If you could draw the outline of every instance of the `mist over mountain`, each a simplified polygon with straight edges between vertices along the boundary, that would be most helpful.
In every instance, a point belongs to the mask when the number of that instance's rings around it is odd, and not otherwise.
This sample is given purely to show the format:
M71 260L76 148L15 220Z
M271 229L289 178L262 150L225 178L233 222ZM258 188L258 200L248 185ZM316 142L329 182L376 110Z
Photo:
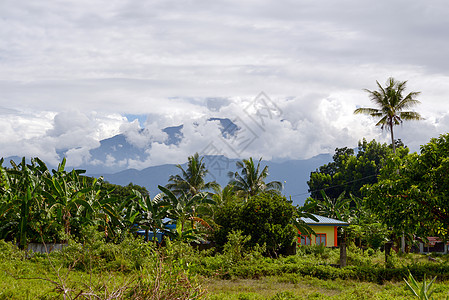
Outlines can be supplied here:
M158 143L173 147L179 147L184 138L183 129L183 124L162 129L164 136L159 142L148 143L148 136L154 134L145 129L141 129L131 134L126 132L100 141L100 147L89 150L88 159L74 167L68 158L66 169L85 169L87 175L98 177L102 176L110 183L125 185L131 183L147 187L152 197L160 192L157 185L167 185L170 175L180 174L180 170L176 167L176 163L170 164L164 164L139 168L130 168L130 162L138 166L148 158L151 147ZM291 197L295 204L302 204L308 195L307 181L311 172L316 170L320 166L332 160L331 154L321 154L305 160L265 160L261 162L262 167L266 165L269 167L269 175L267 181L279 181L283 183L283 195ZM223 188L229 181L228 172L236 172L236 162L241 159L229 158L224 155L207 155L211 152L197 152L204 157L204 161L209 171L207 178L208 181L216 180ZM222 140L227 141L239 133L240 127L227 118L210 118L207 122L216 123L220 130ZM61 159L76 149L57 150ZM21 157L9 157L4 160L8 163L11 159L20 163ZM183 161L178 162L185 168L188 156L195 153L189 153ZM57 166L46 163L50 169ZM254 161L258 161L259 157L253 156ZM250 157L240 157L245 160Z

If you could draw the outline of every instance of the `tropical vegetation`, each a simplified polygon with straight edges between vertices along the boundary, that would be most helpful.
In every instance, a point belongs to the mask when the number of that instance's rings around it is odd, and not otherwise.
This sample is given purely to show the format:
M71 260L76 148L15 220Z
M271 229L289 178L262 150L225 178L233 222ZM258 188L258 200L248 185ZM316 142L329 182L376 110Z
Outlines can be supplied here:
M378 108L360 108L355 111L382 118L376 124L391 131L392 145L361 139L356 150L349 147L337 148L332 161L311 173L308 181L310 196L302 207L293 205L292 201L283 195L281 181L267 182L269 168L251 157L237 162L237 172L229 172L229 184L221 188L215 181L207 181L208 167L198 152L188 158L187 166L177 165L180 174L169 176L167 185L158 187L160 192L153 196L143 187L132 184L122 186L111 184L100 178L87 177L84 170L66 170L66 159L62 160L57 169L50 170L40 158L10 162L10 168L0 159L0 299L77 299L300 299L304 298L373 299L408 299L413 296L423 299L447 297L449 289L449 259L447 255L416 255L418 237L425 244L428 237L437 237L444 242L448 241L449 219L449 134L443 134L422 146L420 153L413 153L399 140L394 140L393 127L404 120L421 119L419 113L404 111L418 103L415 91L403 96L406 83L390 78L385 88L378 83L379 91L366 90ZM314 214L349 222L350 226L338 232L341 249L298 245L298 233L310 235L316 234L301 218L314 218ZM266 282L275 287L269 292L255 292L247 287L246 282ZM31 251L33 243L41 243L47 250L61 243L62 249L47 254ZM230 279L240 282L238 293L221 289L221 281ZM398 250L400 237L407 241L407 253L388 252ZM347 260L342 264L341 253L346 253Z

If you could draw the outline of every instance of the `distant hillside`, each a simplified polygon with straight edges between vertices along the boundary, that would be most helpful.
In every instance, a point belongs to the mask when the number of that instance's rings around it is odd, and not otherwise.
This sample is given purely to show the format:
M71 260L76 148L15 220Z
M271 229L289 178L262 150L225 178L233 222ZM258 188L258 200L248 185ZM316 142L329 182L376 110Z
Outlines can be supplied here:
M285 187L283 193L287 197L292 196L293 203L302 205L308 196L308 190L307 181L310 175L310 172L315 171L318 167L331 161L332 157L328 154L322 154L306 160L291 160L279 163L278 162L262 161L263 166L268 165L269 169L269 174L268 181L281 181ZM145 186L153 196L160 192L157 187L159 185L166 185L170 175L180 174L179 169L173 164L168 164L164 165L150 167L140 170L130 169L115 173L109 174L103 174L105 180L115 184L126 185L131 182L138 185ZM227 175L229 171L236 172L235 163L237 159L228 159L223 156L206 156L204 160L211 174L207 177L208 181L212 180L216 180L220 185L224 186L228 183L229 179ZM185 167L185 164L181 166Z
M100 141L100 146L89 151L90 157L88 161L74 168L86 170L88 175L97 177L104 176L107 181L115 184L126 185L132 183L146 187L152 195L159 193L157 185L166 185L170 176L180 173L174 164L169 164L149 167L141 170L129 169L128 160L143 161L148 157L147 151L149 146L140 145L139 147L130 142L124 134L120 134ZM302 204L308 195L307 181L311 172L332 160L331 154L322 154L306 160L290 160L282 162L265 161L261 164L269 166L269 181L277 180L282 182L285 186L284 193L287 197L291 196L295 204ZM225 186L229 180L227 175L229 171L235 172L236 159L229 159L223 156L206 156L204 161L210 172L208 180L216 180L220 185ZM235 135L240 128L228 118L211 118L207 121L220 121L215 122L220 129L223 136L227 137ZM166 133L167 137L164 142L167 145L178 145L184 137L182 131L183 125L164 128L162 131ZM11 159L18 162L22 159L18 157L7 157L4 164L6 167ZM70 149L59 149L58 155L63 158ZM137 133L144 135L149 133L143 129ZM48 164L49 169L57 167ZM70 161L66 164L70 166ZM257 160L258 156L253 158Z

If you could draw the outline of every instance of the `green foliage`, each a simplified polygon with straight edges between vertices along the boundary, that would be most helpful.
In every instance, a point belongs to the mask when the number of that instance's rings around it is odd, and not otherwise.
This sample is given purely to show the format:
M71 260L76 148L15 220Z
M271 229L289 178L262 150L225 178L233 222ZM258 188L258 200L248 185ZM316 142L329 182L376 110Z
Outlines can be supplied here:
M71 235L77 236L83 226L90 225L99 226L111 239L116 233L116 228L121 226L119 213L120 209L116 200L109 195L109 191L102 187L102 179L90 178L82 176L83 170L73 170L69 173L65 169L65 158L61 162L56 170L49 171L44 163L37 158L31 159L31 163L27 164L24 157L19 165L11 162L12 168L5 168L0 165L1 180L0 187L0 237L9 240L16 240L21 248L25 249L27 242L61 242Z
M449 171L449 134L444 134L437 139L433 138L429 143L421 147L421 154L408 154L402 153L388 160L379 177L379 183L365 187L366 201L367 207L376 214L383 223L392 228L398 236L403 232L423 236L436 236L447 237L449 223L449 180L447 175Z
M141 195L145 196L149 196L149 192L148 191L145 187L133 184L134 183L129 183L128 185L124 186L108 183L110 182L104 182L103 185L104 188L111 191L110 194L115 197L121 200L121 201L125 201L129 198L134 196L134 191L138 191Z
M174 175L170 176L169 183L165 186L177 196L181 196L183 194L191 196L195 195L201 192L216 188L219 186L215 181L209 182L205 182L205 178L208 172L205 164L203 161L204 157L200 157L198 153L196 153L192 156L188 157L187 169L184 169L180 164L176 165L177 168L180 169L181 173L180 175Z
M351 194L357 197L361 197L360 189L363 185L377 182L376 176L378 175L385 159L391 154L391 149L385 144L378 143L374 140L368 143L364 138L363 141L359 142L356 156L353 150L348 148L337 148L333 157L333 162L322 166L314 172L311 172L310 179L307 183L313 199L324 199L320 191L325 191L326 195L331 199L337 199L343 192L345 196Z
M251 156L249 159L236 162L236 164L238 171L234 172L229 172L228 175L230 179L229 185L232 186L237 195L245 199L245 201L249 197L257 195L259 193L271 191L274 192L280 192L282 189L282 184L278 181L273 181L265 184L265 180L268 175L268 166L266 166L262 169L260 169L260 165L262 158L260 158L256 166Z
M300 255L313 255L322 259L327 259L330 257L331 253L332 252L330 248L326 247L323 243L319 245L314 245L302 246L297 249L297 254Z
M127 236L123 238L121 243L117 244L111 243L107 243L103 234L99 232L93 227L87 227L82 230L83 238L76 241L71 239L68 241L68 245L54 255L60 258L65 262L67 267L71 267L79 270L90 271L113 270L119 270L123 272L129 272L133 270L138 270L149 262L154 254L155 250L152 244L146 243L140 238L135 238L131 236Z
M433 297L431 297L434 292L432 286L436 278L435 276L429 283L426 282L426 278L425 274L422 283L417 282L411 273L409 273L408 280L408 281L404 278L407 287L413 294L417 298L421 300L426 300L433 299Z
M199 242L203 240L202 238L203 234L197 229L200 225L205 229L212 229L208 223L203 217L207 213L208 205L213 205L216 203L211 199L209 198L210 194L206 192L202 192L192 195L183 193L179 196L178 196L167 188L158 185L163 194L157 195L166 203L167 211L167 217L176 221L176 230L173 232L167 232L172 238L192 242Z
M438 263L428 261L425 256L414 254L397 257L396 268L388 268L375 262L384 254L378 251L361 251L352 246L348 247L348 256L353 256L346 268L336 268L331 264L338 259L338 249L311 247L309 254L301 252L293 256L273 258L262 257L259 252L239 246L240 251L233 252L232 246L242 245L247 237L235 232L230 236L229 253L212 255L212 252L198 252L189 245L178 241L167 241L166 247L158 248L152 243L145 243L140 239L125 237L120 244L106 243L102 235L93 229L83 232L85 241L70 241L68 246L61 252L54 252L48 257L42 254L27 255L10 243L0 242L0 295L0 299L19 299L28 297L36 300L46 293L47 297L63 298L64 292L67 299L74 297L79 293L89 293L107 298L115 293L119 299L144 299L152 297L158 299L192 299L204 297L206 292L205 286L198 274L216 279L259 278L258 282L248 280L257 286L247 290L241 290L233 296L229 295L225 298L209 297L213 299L235 299L235 297L255 297L255 299L294 299L295 295L306 297L323 295L323 289L329 289L332 296L339 299L370 298L377 294L373 289L383 288L384 293L377 298L393 298L389 292L394 288L397 297L402 296L406 290L392 287L393 282L401 282L410 272L416 280L437 276L443 282L449 280L449 257L441 256ZM271 283L268 294L253 293L261 281L268 280L282 283L280 288L273 290ZM448 289L447 284L433 283L435 297L441 297ZM291 288L304 285L306 289L301 293L288 289L287 283ZM226 286L232 285L236 281L226 281ZM228 256L234 257L232 265ZM376 283L367 286L366 282ZM421 262L414 261L421 258Z
M69 172L65 170L66 159L62 160L57 169L50 172L42 161L36 158L28 165L24 157L19 165L11 162L13 168L5 168L0 164L0 238L17 242L20 248L25 249L28 242L64 242L71 238L82 238L81 232L88 226L94 226L103 232L104 237L111 241L119 242L126 233L138 229L155 232L164 230L168 217L179 225L176 232L169 232L173 237L188 240L199 240L198 229L211 229L204 217L208 215L207 209L214 205L209 193L183 194L177 197L169 190L162 187L164 194L157 195L154 199L149 198L147 189L130 184L126 188L104 183L102 178L93 178L82 176L84 170L73 170ZM188 171L193 176L193 169L201 171L200 177L205 174L204 164L200 161L198 165L192 160L196 167ZM207 183L201 188L208 188Z
M245 244L249 242L252 236L243 236L242 231L238 230L239 231L233 231L229 232L228 237L228 242L224 245L223 250L223 254L228 260L232 264L240 261L243 259L245 250Z
M292 300L299 299L299 298L295 296L292 292L288 291L282 291L284 292L279 292L274 295L270 300Z
M171 256L166 256L154 248L152 243L144 243L140 240L128 238L118 245L105 243L95 231L83 232L86 236L85 244L73 242L61 252L54 252L48 256L34 253L30 259L25 259L25 252L13 248L4 242L0 242L0 250L11 253L21 252L22 260L10 256L0 260L0 299L137 299L203 299L206 292L199 277L191 273L182 259L175 259Z
M231 203L219 209L216 215L215 222L219 225L214 234L217 245L221 248L228 240L229 232L240 230L242 234L251 237L247 244L249 248L258 245L266 244L267 254L276 256L283 249L294 244L296 233L293 223L296 213L294 206L286 198L275 193L264 193L251 197L243 205Z
M18 247L14 245L11 243L3 241L5 240L0 240L0 260L20 260L24 258L25 258L25 253L17 248Z
M367 247L372 248L377 250L381 248L391 235L391 231L386 227L386 225L379 221L374 214L368 213L366 208L363 210L358 212L358 216L351 221L351 224L344 230L347 234L347 239L354 242L358 247Z

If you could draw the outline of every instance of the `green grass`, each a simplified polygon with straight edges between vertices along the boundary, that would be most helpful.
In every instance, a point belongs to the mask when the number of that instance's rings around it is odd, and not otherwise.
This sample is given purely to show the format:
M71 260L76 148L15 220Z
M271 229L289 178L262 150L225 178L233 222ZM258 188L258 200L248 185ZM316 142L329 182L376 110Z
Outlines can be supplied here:
M209 299L217 300L246 299L414 299L412 294L405 288L405 284L401 282L391 283L390 282L380 285L373 283L362 282L350 280L323 280L312 277L290 276L275 276L256 279L239 279L226 281L214 279L207 280L206 285L209 292ZM435 284L437 292L434 295L435 299L445 299L449 291L449 282L440 282Z
M67 295L75 298L78 293L90 293L102 296L98 299L105 299L114 293L122 295L116 299L171 299L175 298L184 299L267 299L279 300L286 299L415 299L402 280L407 277L409 268L417 279L421 281L424 274L429 278L436 276L434 299L445 299L449 294L449 256L436 256L436 261L429 261L426 256L414 254L398 255L393 257L395 269L386 269L382 262L383 252L367 253L354 248L348 248L348 267L343 269L331 266L338 258L338 250L324 249L302 249L297 255L275 259L263 257L255 252L245 253L238 259L228 257L227 253L219 254L195 251L188 245L180 243L173 243L164 248L155 249L154 245L135 240L129 240L117 245L105 243L99 240L94 240L88 245L73 243L61 252L54 252L50 256L39 254L27 255L10 244L0 241L0 299L61 299L65 288Z

